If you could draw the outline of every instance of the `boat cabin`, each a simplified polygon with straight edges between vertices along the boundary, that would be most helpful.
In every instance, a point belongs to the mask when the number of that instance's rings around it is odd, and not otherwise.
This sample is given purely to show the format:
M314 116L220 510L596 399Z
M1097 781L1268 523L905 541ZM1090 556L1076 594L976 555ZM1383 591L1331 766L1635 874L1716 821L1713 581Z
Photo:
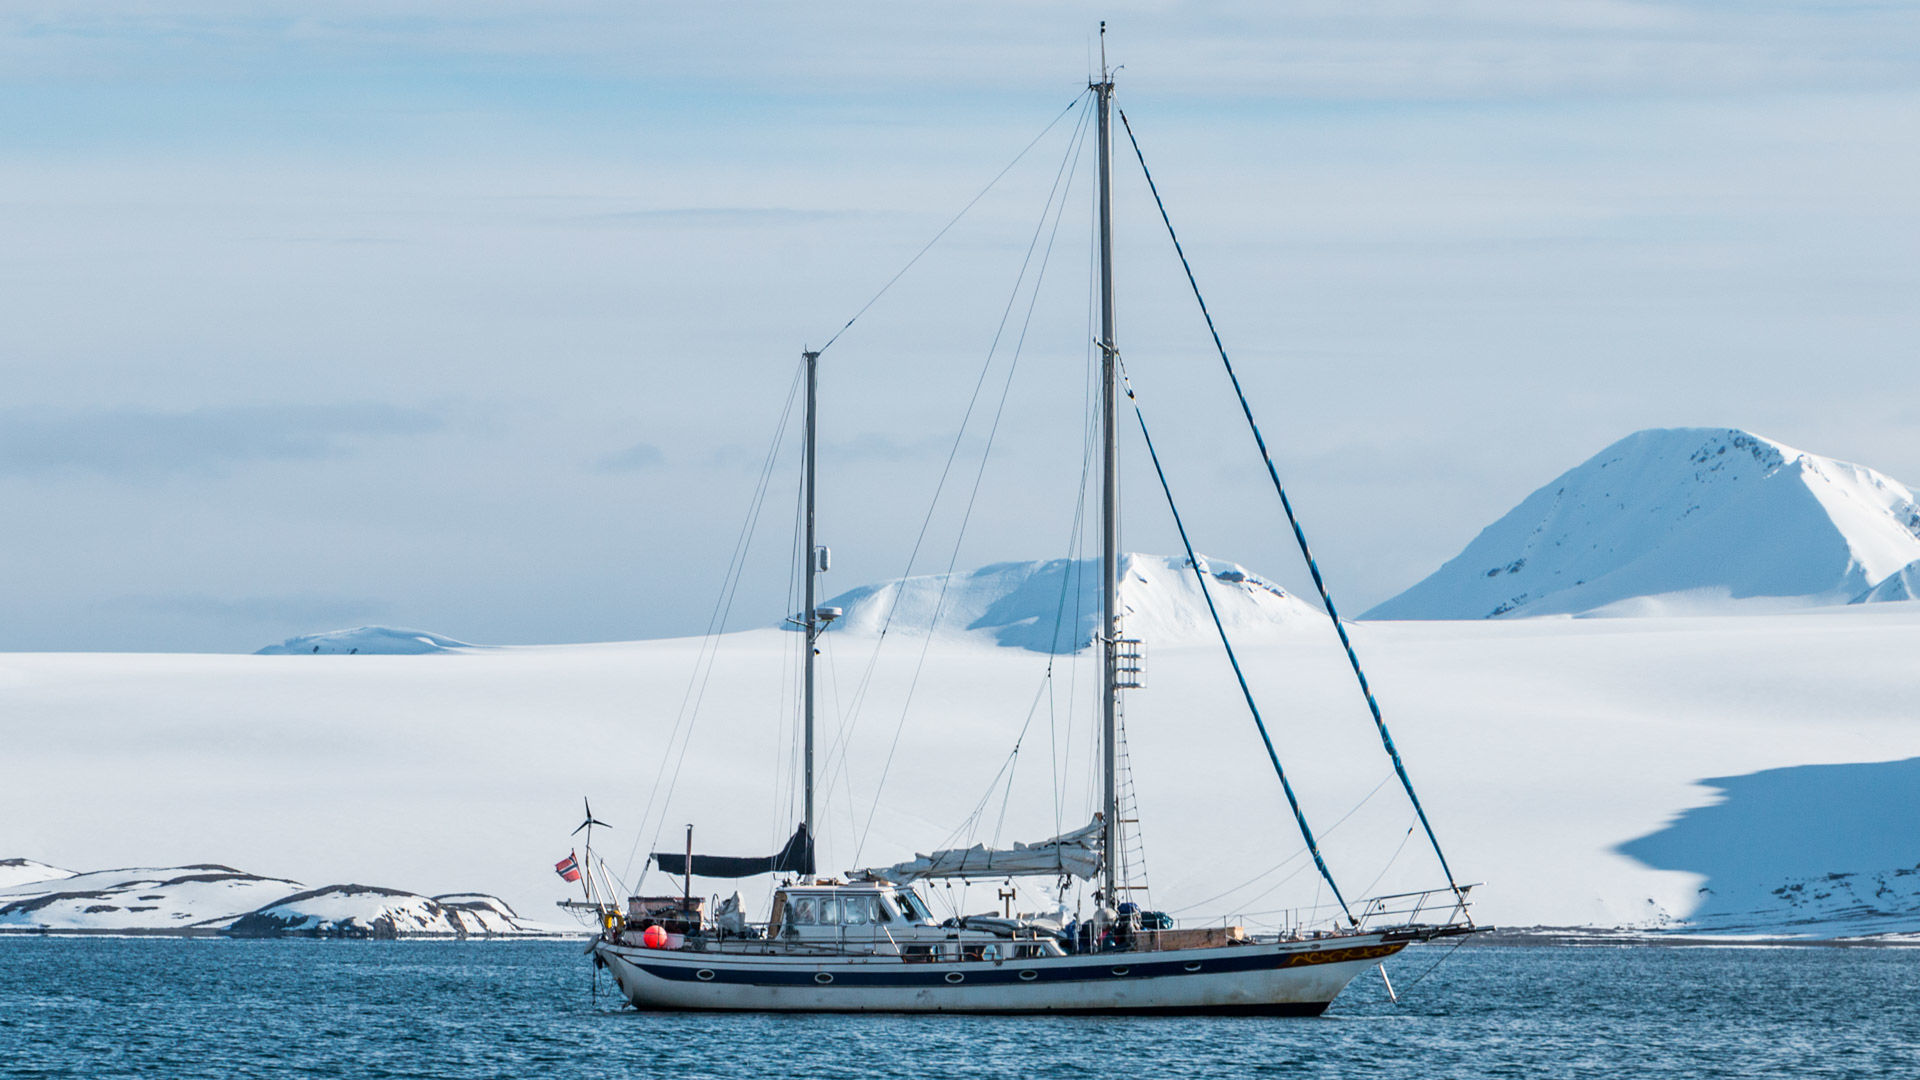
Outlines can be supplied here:
M769 924L769 936L779 938L817 939L822 937L843 938L849 933L872 933L938 925L925 904L911 889L901 889L870 882L851 885L784 886L776 892Z
M911 890L876 883L862 882L853 884L825 883L783 886L776 891L768 926L768 940L799 946L822 946L873 952L905 951L902 946L931 942L944 942L951 931L939 926L923 900Z
M812 946L841 951L896 954L910 960L1004 959L1064 954L1052 937L1008 935L990 931L943 926L932 914L923 900L910 888L870 882L782 885L775 894L767 935L769 941L801 947Z

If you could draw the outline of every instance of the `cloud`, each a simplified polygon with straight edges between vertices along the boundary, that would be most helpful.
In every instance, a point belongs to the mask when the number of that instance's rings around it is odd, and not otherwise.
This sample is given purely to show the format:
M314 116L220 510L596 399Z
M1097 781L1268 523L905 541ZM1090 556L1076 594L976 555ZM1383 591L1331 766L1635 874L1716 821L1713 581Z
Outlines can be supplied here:
M429 0L312 4L194 0L161 6L126 0L83 5L35 5L0 20L0 59L15 77L120 79L185 74L243 79L345 71L362 81L410 74L462 79L533 73L551 90L554 77L651 82L684 94L801 87L815 93L1046 87L1071 81L1092 61L1094 25L1112 19L1111 54L1169 93L1396 99L1526 98L1564 93L1720 92L1829 84L1907 84L1911 79L1913 12L1909 5L1722 5L1654 0L1472 0L1451 4L1404 0L1358 5L1321 0L1282 5L1233 0L1196 4L1033 4L999 0L919 12L909 6L857 0L824 15L816 4L635 5L593 0L564 4L518 0L456 8Z
M243 463L323 459L347 455L357 437L421 435L439 429L440 418L426 411L382 404L234 406L186 410L112 409L60 413L20 408L0 411L0 474L29 475L68 472L144 478L173 474L219 474Z
M0 559L8 647L242 647L351 619L469 627L486 640L552 640L698 631L712 610L707 577L664 580L656 568L726 557L779 417L797 345L825 339L1078 90L1097 19L1108 17L1125 102L1280 459L1347 606L1357 611L1429 571L1556 467L1663 414L1742 412L1899 476L1920 477L1919 420L1881 417L1920 395L1911 352L1915 138L1920 6L1513 0L1161 4L812 7L354 0L319 6L283 0L29 0L0 7L0 373L0 483L10 500ZM860 525L837 561L850 583L898 572L1009 283L1052 173L1065 122L829 355L820 464ZM1278 574L1270 510L1245 510L1265 482L1136 170L1120 183L1122 333L1202 545ZM1073 225L1091 205L1079 186L966 550L980 560L1039 558L1070 523L1077 466L1083 324ZM315 613L281 631L214 611L307 590L389 598L391 614ZM301 403L329 358L325 395L404 406L459 387L445 423L405 409L218 408L236 400ZM171 592L179 613L104 611L96 596ZM1177 549L1161 512L1129 515L1137 549ZM626 483L687 504L668 523L650 501L599 498ZM797 416L779 449L780 484L796 477ZM788 568L771 555L767 604L776 608ZM955 467L970 482L981 448L970 433ZM633 565L622 554L636 536L662 557Z
M596 470L604 472L629 472L653 468L664 462L664 454L657 445L641 442L619 451L603 456L596 464Z

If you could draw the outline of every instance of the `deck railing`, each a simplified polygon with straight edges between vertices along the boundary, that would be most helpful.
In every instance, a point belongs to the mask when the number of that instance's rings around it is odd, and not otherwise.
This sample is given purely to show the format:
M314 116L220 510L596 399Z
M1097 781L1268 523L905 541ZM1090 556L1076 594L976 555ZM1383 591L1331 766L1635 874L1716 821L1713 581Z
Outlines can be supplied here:
M1474 884L1371 897L1363 901L1357 923L1362 930L1373 931L1405 927L1472 926L1469 895Z

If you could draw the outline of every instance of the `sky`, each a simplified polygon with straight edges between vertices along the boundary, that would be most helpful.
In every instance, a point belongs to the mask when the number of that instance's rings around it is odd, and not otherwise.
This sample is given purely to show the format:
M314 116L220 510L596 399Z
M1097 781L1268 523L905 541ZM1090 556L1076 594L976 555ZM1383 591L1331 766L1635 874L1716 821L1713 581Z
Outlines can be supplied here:
M1456 3L1308 4L813 4L22 2L0 12L0 650L248 651L298 633L383 622L499 645L696 635L711 623L744 523L759 511L728 625L770 625L787 612L797 463L787 409L800 349L824 343L1031 142L1031 148L822 357L821 538L835 548L828 594L901 574L1074 553L1087 409L1090 150L1073 157L1077 111L1104 17L1119 93L1342 609L1356 613L1422 578L1530 491L1631 430L1659 426L1736 426L1920 483L1920 124L1920 11L1903 4ZM1119 342L1197 547L1303 589L1308 583L1136 165L1115 158ZM1129 431L1125 547L1174 553L1179 542Z

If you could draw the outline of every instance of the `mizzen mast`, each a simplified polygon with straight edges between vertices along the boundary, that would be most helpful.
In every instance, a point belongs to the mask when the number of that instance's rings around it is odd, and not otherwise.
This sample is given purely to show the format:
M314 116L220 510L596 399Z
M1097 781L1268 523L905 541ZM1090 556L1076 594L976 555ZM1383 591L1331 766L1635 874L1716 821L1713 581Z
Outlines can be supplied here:
M809 854L813 850L816 838L815 823L815 664L818 636L824 624L816 607L816 576L826 561L823 551L817 547L815 531L818 351L803 351L806 388L804 430L803 496L804 500L804 563L802 570L804 597L801 620L804 639L803 659L804 787L804 826Z

